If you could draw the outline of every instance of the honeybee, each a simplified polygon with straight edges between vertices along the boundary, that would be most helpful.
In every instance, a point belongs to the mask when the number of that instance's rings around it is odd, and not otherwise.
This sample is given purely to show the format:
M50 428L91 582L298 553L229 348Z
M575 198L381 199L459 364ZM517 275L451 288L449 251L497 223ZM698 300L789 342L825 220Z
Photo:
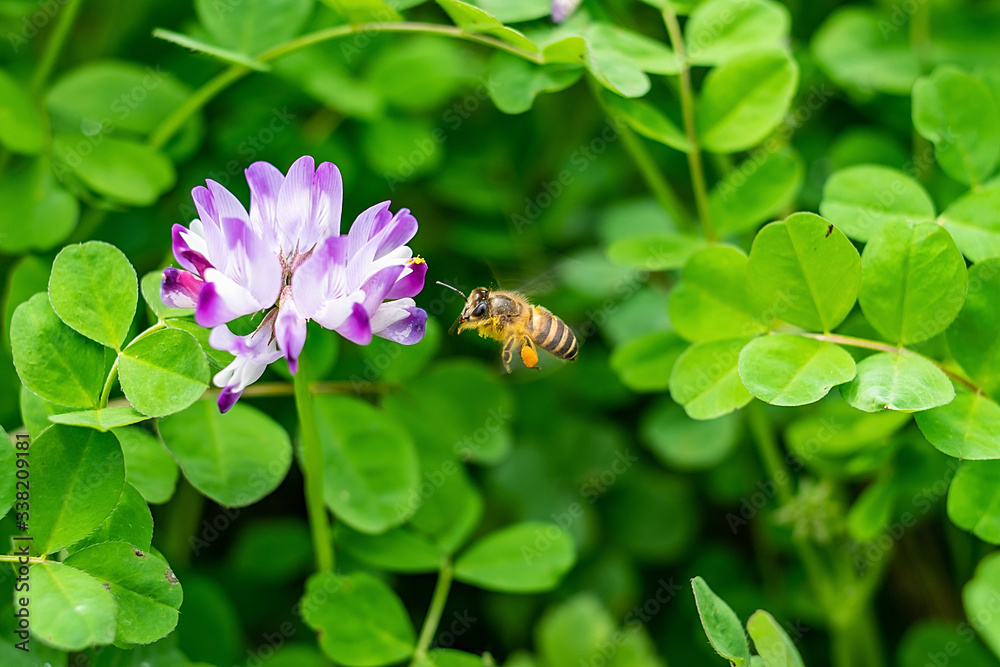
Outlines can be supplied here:
M494 339L503 343L502 361L507 373L511 372L510 363L516 350L526 367L537 368L538 356L535 345L560 358L575 362L578 351L578 342L570 328L559 318L543 307L533 305L523 296L515 292L503 290L493 290L483 287L476 288L468 296L452 286L439 282L437 283L460 294L466 301L462 311L452 328L453 333L475 328L481 336Z

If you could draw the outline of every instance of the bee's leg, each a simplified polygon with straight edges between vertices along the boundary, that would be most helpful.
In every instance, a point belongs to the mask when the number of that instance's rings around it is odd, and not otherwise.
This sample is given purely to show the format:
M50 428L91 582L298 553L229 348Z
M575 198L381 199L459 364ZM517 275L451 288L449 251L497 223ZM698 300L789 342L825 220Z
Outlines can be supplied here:
M526 367L530 368L539 369L538 362L538 355L533 341L528 337L524 335L522 346L520 350L520 355L522 360Z
M516 340L516 336L510 336L506 340L502 350L502 361L507 373L511 372L510 364L513 354L513 350Z

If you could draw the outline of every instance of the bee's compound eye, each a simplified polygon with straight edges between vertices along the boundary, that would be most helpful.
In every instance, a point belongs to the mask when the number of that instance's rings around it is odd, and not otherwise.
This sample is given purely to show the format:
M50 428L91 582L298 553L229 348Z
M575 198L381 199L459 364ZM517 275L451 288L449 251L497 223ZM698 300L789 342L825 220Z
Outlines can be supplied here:
M481 317L485 315L487 310L487 306L486 303L480 303L474 308L473 312L473 316L477 317Z

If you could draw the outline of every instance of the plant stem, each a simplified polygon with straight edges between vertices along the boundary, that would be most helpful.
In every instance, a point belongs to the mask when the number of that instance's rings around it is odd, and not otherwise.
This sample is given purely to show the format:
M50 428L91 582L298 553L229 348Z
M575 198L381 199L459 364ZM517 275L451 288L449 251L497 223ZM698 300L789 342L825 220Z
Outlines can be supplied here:
M896 354L910 354L921 357L930 362L951 378L963 384L973 392L981 393L982 389L972 381L960 374L948 368L939 362L924 356L912 350L877 341L836 334L823 334L804 332L798 335L822 341Z
M467 32L456 26L416 22L398 22L394 23L367 23L333 27L306 34L265 51L256 58L259 62L268 62L308 46L354 34L382 32L434 34L484 44L538 64L545 62L540 54L529 52L489 36ZM189 117L200 109L224 89L253 70L243 65L233 65L207 82L170 114L150 136L148 140L149 145L158 148L163 146L180 128Z
M99 403L99 410L107 407L110 394L116 378L117 380L120 357L120 352L119 352L108 375L102 391Z
M10 555L5 554L0 556L0 562L5 562L16 563L23 562L19 559L26 558L29 563L39 563L56 562L43 557L28 557L10 554Z
M690 74L690 64L687 58L682 34L676 14L671 2L665 2L663 12L664 21L673 47L680 64L680 88L682 112L685 130L690 146L687 155L696 205L704 236L710 242L716 240L708 202L707 189L695 122L695 105Z
M335 564L331 529L327 518L323 484L324 465L318 428L313 408L306 369L299 369L294 378L294 394L303 448L303 460L302 471L305 482L305 495L318 572L333 572Z
M426 656L427 651L431 644L438 627L450 589L453 571L451 561L446 559L441 566L427 615L425 619L411 663L411 667L416 664L416 661Z
M204 497L181 475L173 497L165 509L166 514L165 529L162 535L162 550L168 561L175 567L186 565L190 562L192 547L191 539L198 527L201 519L204 505Z
M50 35L41 59L31 83L30 89L33 96L37 97L41 92L44 85L52 71L82 3L82 0L69 0L59 17Z
M916 7L910 18L910 27L909 34L910 46L918 61L922 73L925 69L925 65L928 61L927 57L930 44L930 2L926 0L916 2ZM913 169L918 180L926 182L931 174L933 162L933 151L930 141L921 135L914 127L912 137L912 151Z
M623 144L657 201L680 226L690 227L694 221L690 213L673 190L661 172L641 141L630 128L622 126L620 132Z

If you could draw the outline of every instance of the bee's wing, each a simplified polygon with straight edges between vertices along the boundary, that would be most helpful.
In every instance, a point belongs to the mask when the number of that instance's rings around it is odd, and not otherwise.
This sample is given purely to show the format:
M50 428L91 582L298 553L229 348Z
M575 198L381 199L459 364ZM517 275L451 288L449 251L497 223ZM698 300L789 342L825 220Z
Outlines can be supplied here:
M449 328L448 333L455 336L462 321L462 319L460 315Z
M491 265L491 270L497 283L502 289L515 292L524 296L530 297L548 294L555 290L559 283L561 270L558 265L538 274L533 274L529 279L525 279L524 274L516 271L508 271L501 274Z

